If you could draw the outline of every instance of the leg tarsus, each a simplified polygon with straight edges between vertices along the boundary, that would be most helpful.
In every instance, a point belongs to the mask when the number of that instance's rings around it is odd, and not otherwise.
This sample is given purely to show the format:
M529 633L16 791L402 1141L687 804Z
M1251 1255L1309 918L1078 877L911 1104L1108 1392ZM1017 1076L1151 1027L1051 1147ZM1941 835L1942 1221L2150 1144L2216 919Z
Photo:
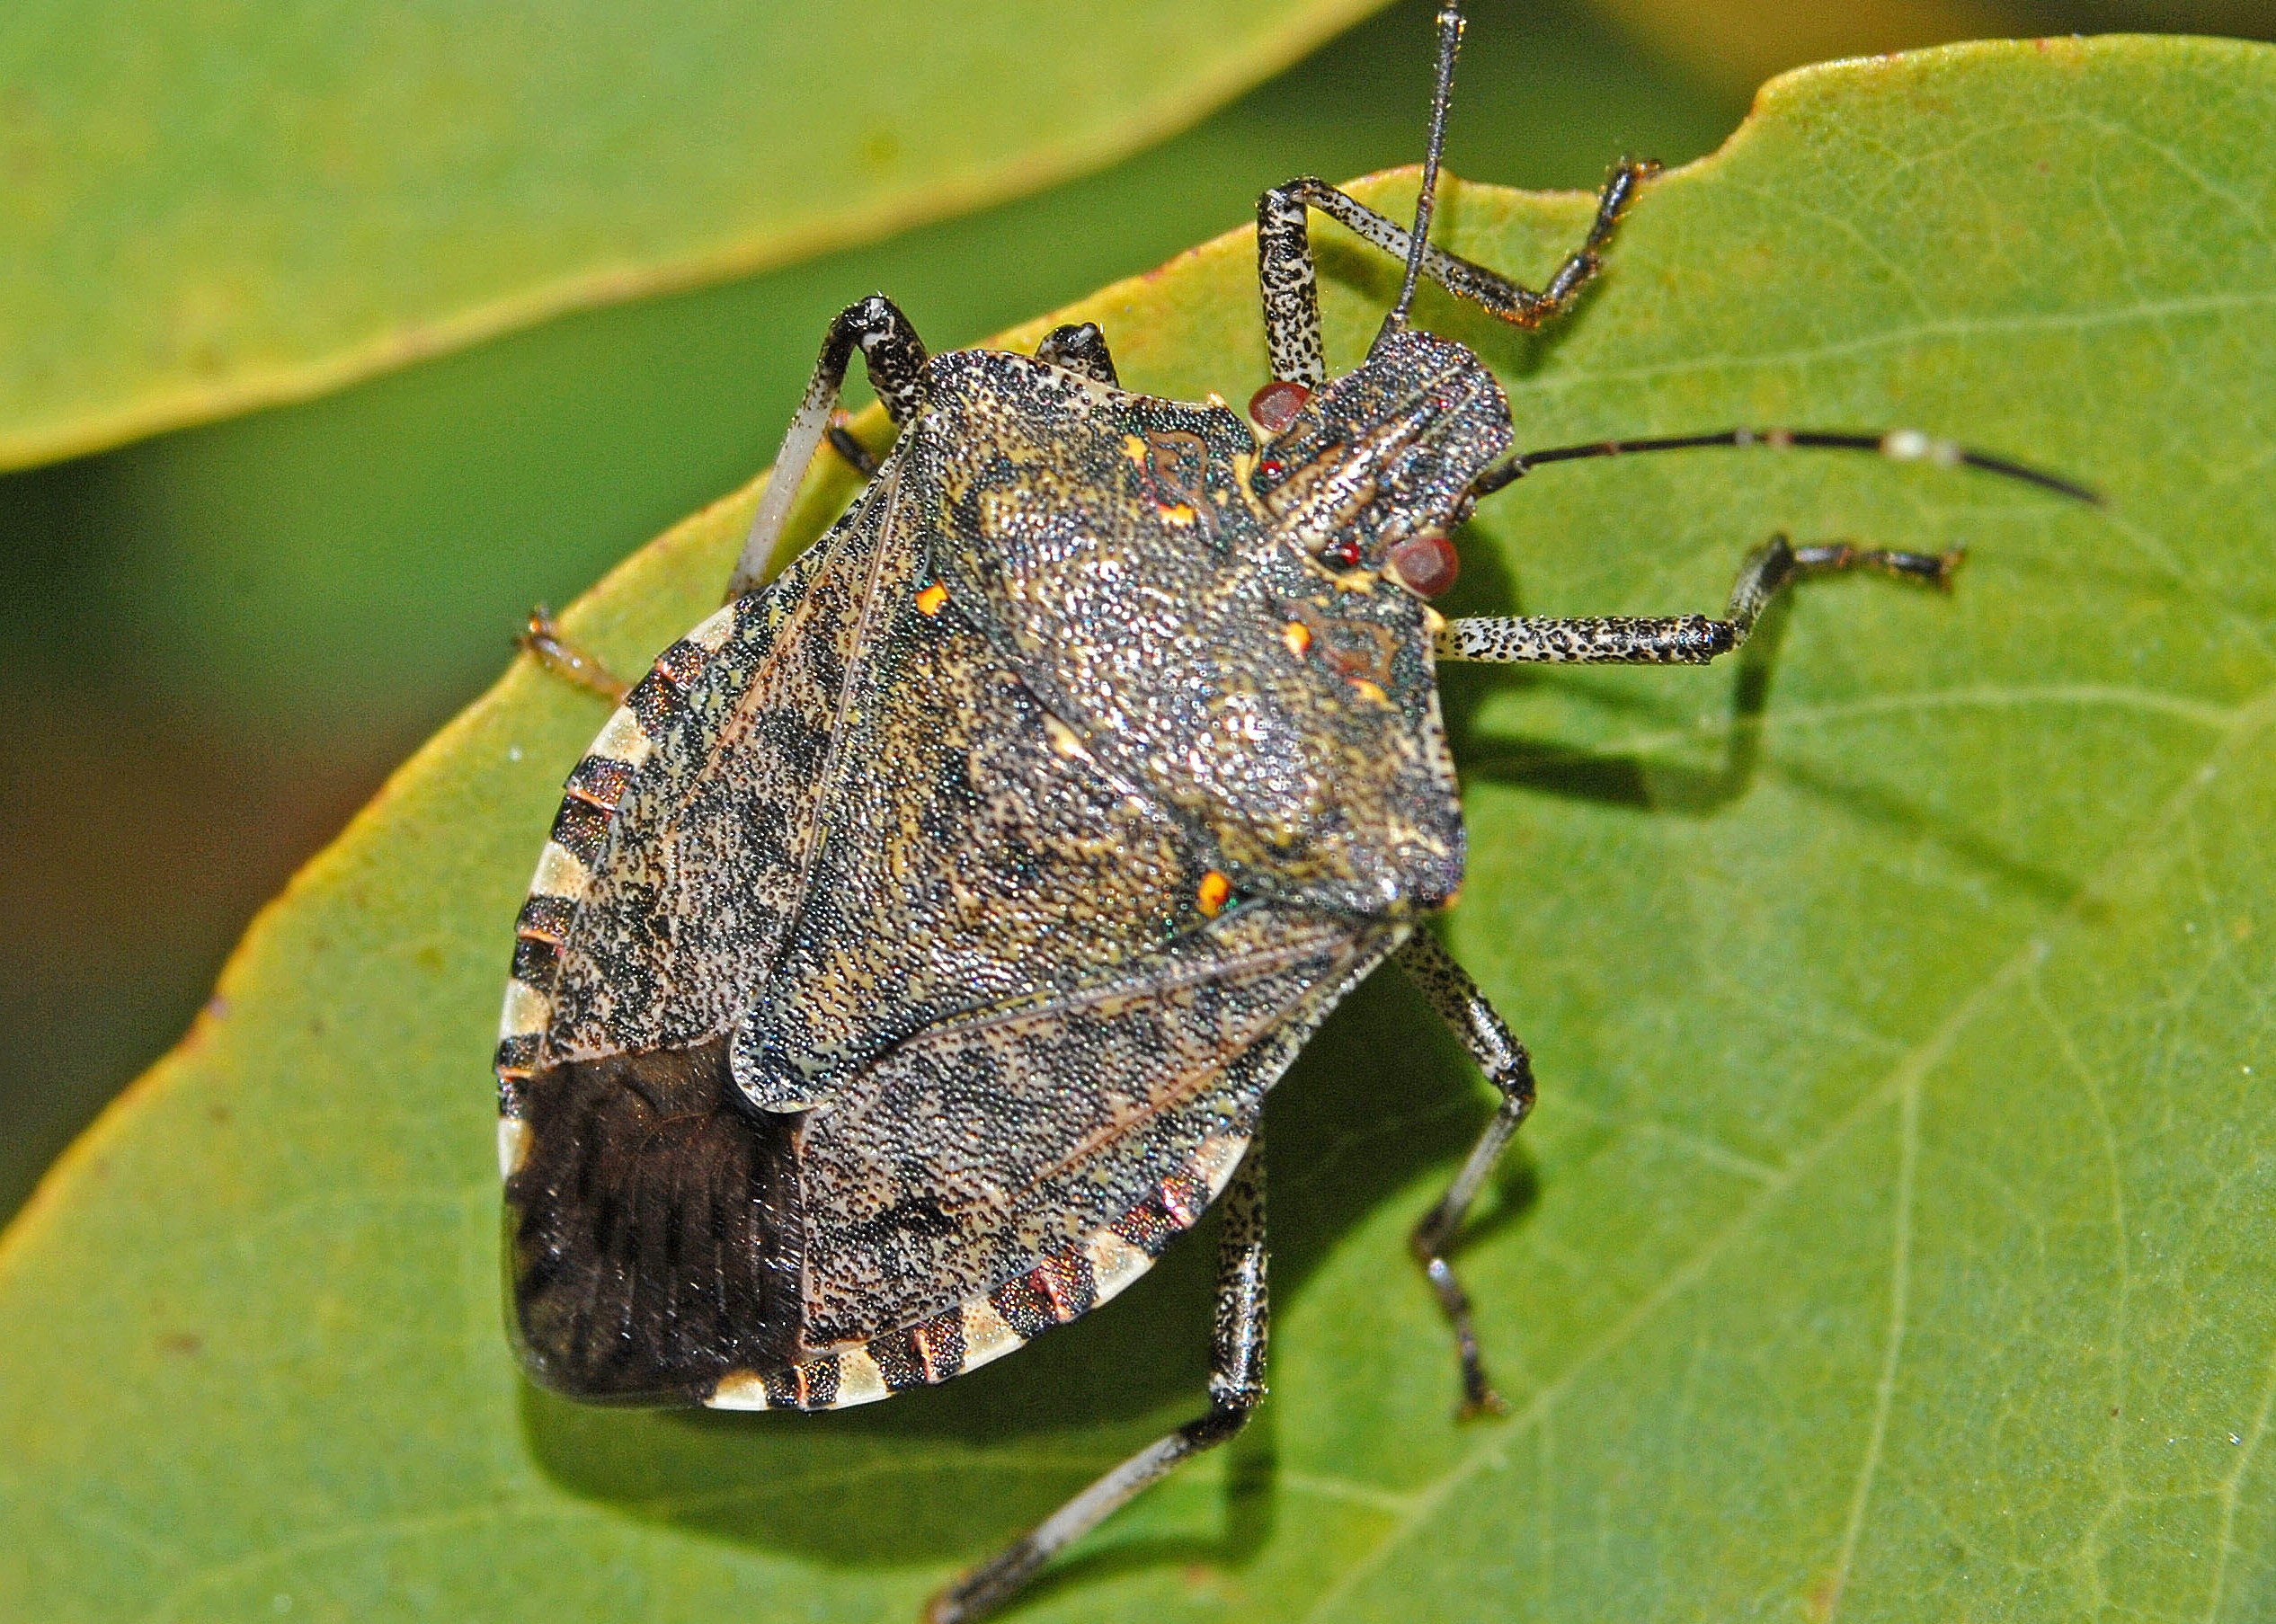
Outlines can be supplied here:
M1208 1412L1150 1444L1092 1482L1028 1533L932 1598L922 1615L928 1624L966 1624L995 1611L1025 1586L1051 1557L1187 1459L1222 1443L1237 1434L1266 1392L1263 1380L1268 1327L1263 1141L1258 1136L1222 1199Z
M540 604L531 609L525 630L515 638L516 647L531 655L547 670L573 685L599 695L615 704L622 704L630 686L618 678L599 658L562 638L549 609Z
M1487 1377L1475 1329L1471 1301L1447 1258L1469 1210L1534 1105L1535 1087L1529 1054L1469 974L1433 936L1418 932L1398 951L1398 963L1472 1057L1501 1097L1495 1117L1480 1136L1448 1189L1411 1233L1410 1247L1456 1336L1463 1393L1459 1414L1465 1418L1507 1413L1507 1407Z

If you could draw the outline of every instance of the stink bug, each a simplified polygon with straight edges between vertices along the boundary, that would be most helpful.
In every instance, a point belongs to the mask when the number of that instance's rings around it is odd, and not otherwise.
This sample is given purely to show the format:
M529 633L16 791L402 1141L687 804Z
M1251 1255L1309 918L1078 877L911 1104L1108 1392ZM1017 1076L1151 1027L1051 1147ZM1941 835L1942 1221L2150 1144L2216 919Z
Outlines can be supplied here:
M1743 643L1765 604L1801 575L1866 567L1943 583L1958 556L1770 543L1746 560L1724 617L1442 619L1427 603L1455 574L1450 532L1482 497L1549 461L1756 440L1960 462L2084 497L2063 481L1918 435L1737 430L1512 455L1509 404L1472 352L1413 329L1407 311L1422 276L1523 327L1557 316L1583 288L1649 165L1614 168L1585 241L1540 292L1426 245L1461 17L1443 7L1428 146L1411 228L1309 178L1263 195L1257 242L1273 380L1234 412L1125 392L1097 327L1061 327L1030 357L979 349L931 355L882 295L851 305L832 324L720 609L655 661L575 768L521 914L497 1061L514 1336L533 1379L577 1399L813 1410L869 1402L984 1364L1115 1295L1222 1197L1218 1297L1208 1411L1127 1460L933 1602L934 1620L972 1619L1001 1603L1052 1555L1180 1460L1235 1433L1266 1389L1263 1096L1338 999L1386 958L1396 958L1499 1091L1500 1108L1413 1242L1455 1336L1464 1409L1496 1408L1448 1246L1534 1096L1526 1051L1424 924L1453 901L1464 873L1465 831L1436 692L1435 660L1703 663ZM1405 262L1404 285L1362 366L1331 381L1323 363L1307 218L1317 209ZM769 581L799 477L827 440L872 477L845 516ZM833 425L839 390L857 349L900 438L880 463ZM573 677L603 679L535 620L529 645Z

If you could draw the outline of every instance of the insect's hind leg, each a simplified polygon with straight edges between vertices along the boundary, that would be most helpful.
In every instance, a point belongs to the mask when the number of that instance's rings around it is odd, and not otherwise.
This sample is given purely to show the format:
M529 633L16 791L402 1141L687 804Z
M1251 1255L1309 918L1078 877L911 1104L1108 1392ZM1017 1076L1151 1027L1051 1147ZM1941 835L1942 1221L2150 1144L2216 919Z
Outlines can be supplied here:
M928 357L926 350L906 316L883 294L874 294L846 307L831 324L805 393L790 422L745 543L729 582L726 597L731 599L757 587L769 574L774 553L809 464L826 437L859 466L867 452L850 452L831 434L845 374L857 348L878 397L896 428L906 425L916 410L918 382Z
M1457 618L1437 633L1435 652L1440 661L1504 663L1703 664L1744 644L1765 609L1795 581L1815 575L1871 570L1945 588L1965 555L1958 550L1934 555L1860 547L1845 542L1792 547L1782 534L1750 554L1742 564L1724 616L1560 617L1507 617Z
M991 1614L1028 1583L1049 1558L1189 1457L1225 1442L1242 1429L1251 1410L1264 1398L1268 1315L1265 1150L1260 1131L1220 1202L1222 1211L1208 1412L1142 1449L1084 1488L1031 1531L934 1598L926 1611L927 1624L958 1624Z
M1315 177L1301 177L1263 192L1258 206L1258 247L1260 292L1273 377L1317 388L1326 378L1313 256L1308 236L1307 209L1317 209L1395 259L1404 260L1409 250L1409 229ZM1564 261L1544 288L1536 292L1494 271L1432 246L1425 249L1421 272L1450 292L1521 328L1537 328L1567 309L1601 267L1603 252L1641 183L1659 170L1658 164L1623 159L1611 170L1598 198L1595 218L1580 247Z
M1471 1301L1446 1256L1469 1210L1534 1103L1535 1087L1529 1054L1467 972L1432 936L1418 932L1398 950L1398 963L1468 1051L1501 1097L1496 1114L1478 1139L1450 1186L1412 1232L1409 1245L1454 1332L1460 1363L1463 1416L1502 1413L1506 1407L1487 1377L1474 1327Z

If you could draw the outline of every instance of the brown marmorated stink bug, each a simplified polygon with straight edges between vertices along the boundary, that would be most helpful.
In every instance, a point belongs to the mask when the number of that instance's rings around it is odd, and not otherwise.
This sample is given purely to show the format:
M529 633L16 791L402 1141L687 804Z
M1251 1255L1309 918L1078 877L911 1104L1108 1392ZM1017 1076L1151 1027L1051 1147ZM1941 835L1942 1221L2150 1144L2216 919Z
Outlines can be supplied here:
M1499 1091L1500 1108L1412 1243L1456 1338L1464 1409L1495 1407L1448 1245L1534 1096L1525 1049L1423 924L1453 901L1464 873L1465 832L1436 697L1434 661L1703 663L1741 644L1765 603L1799 576L1864 567L1943 583L1957 557L1772 542L1745 561L1724 617L1442 619L1427 603L1454 575L1450 531L1482 497L1549 461L1682 447L1787 443L1965 464L2084 498L2066 482L1920 435L1736 430L1511 455L1509 405L1470 351L1412 329L1406 315L1420 276L1523 327L1569 306L1651 166L1615 167L1585 241L1541 293L1426 245L1461 15L1443 6L1428 146L1411 231L1310 178L1264 193L1257 242L1272 377L1242 419L1227 409L1125 393L1096 326L1060 327L1030 357L975 349L929 356L895 306L872 296L834 321L720 609L657 658L575 768L522 910L497 1057L514 1335L533 1379L580 1400L812 1410L862 1404L985 1364L1116 1295L1222 1197L1209 1409L1116 1468L932 1602L934 1620L974 1619L1003 1602L1052 1555L1184 1459L1232 1436L1266 1389L1265 1094L1332 1007L1382 960L1396 958ZM1306 210L1318 209L1405 262L1405 283L1362 366L1331 381L1324 369ZM770 581L766 579L802 474L826 439L872 477L844 517ZM880 464L833 424L840 387L857 347L900 438ZM599 687L605 679L533 619L532 650Z

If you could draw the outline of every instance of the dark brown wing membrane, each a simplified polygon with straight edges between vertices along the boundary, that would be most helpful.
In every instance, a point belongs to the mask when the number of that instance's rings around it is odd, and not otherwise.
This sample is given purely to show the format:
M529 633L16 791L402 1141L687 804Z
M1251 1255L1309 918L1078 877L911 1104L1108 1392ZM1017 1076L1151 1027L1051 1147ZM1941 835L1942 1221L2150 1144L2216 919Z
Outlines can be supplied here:
M529 1373L543 1384L588 1399L691 1402L707 1395L728 1370L777 1365L790 1357L798 1316L798 1202L788 1120L755 1117L731 1098L721 1042L695 1048L564 1063L532 1079L525 1100L530 1151L509 1184L509 1258L514 1286L515 1329Z

